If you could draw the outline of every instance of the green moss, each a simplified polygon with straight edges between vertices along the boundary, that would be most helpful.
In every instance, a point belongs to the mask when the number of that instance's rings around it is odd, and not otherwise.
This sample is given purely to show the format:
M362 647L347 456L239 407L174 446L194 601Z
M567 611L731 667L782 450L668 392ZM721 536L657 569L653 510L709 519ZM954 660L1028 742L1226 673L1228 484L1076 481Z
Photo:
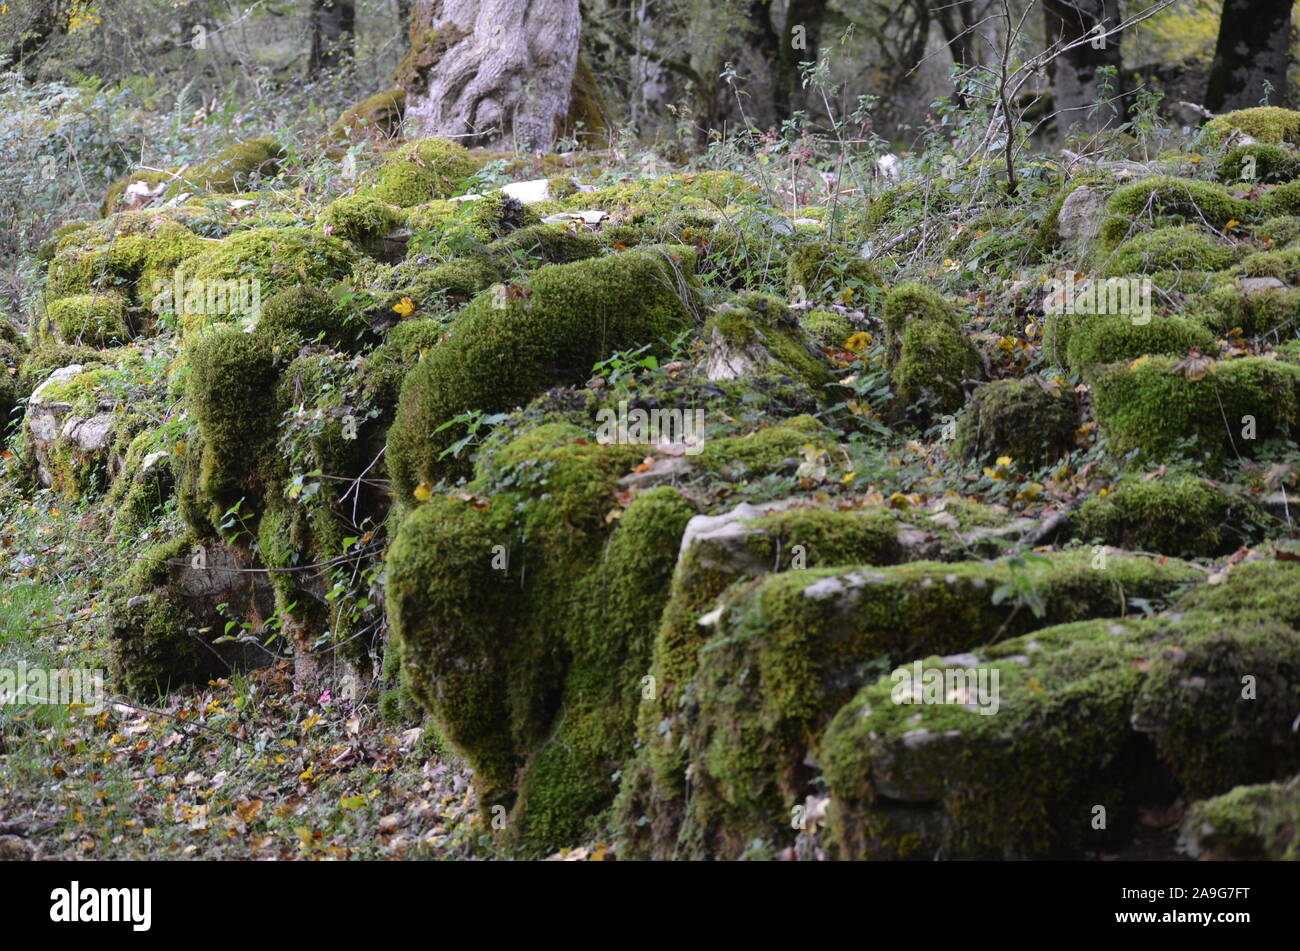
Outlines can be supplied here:
M1266 784L1239 787L1223 795L1195 803L1190 807L1184 827L1184 839L1191 839L1195 846L1188 851L1195 857L1222 860L1248 861L1253 860L1300 861L1300 782L1293 780L1288 783Z
M1062 186L1047 209L1034 237L1034 247L1043 254L1049 254L1060 246L1061 238L1059 227L1059 219L1060 211L1068 197L1079 187L1086 186L1093 188L1109 187L1113 185L1113 181L1103 174L1089 173L1071 179Z
M573 179L566 175L555 175L548 178L548 192L551 200L562 200L578 193L578 189Z
M1293 181L1286 184L1280 185L1268 191L1261 200L1261 205L1266 213L1274 215L1295 215L1300 214L1300 182Z
M805 312L801 318L802 325L815 341L824 347L842 349L854 332L854 328L846 316L830 311L817 309Z
M889 365L896 365L900 358L905 330L909 324L918 321L934 321L946 324L959 331L961 326L958 315L939 293L920 283L902 283L894 287L887 296L884 303L883 318Z
M318 223L326 233L336 235L363 247L369 245L388 234L400 223L400 216L394 208L369 194L363 193L340 198L328 205L318 218Z
M150 429L139 433L130 441L119 472L116 476L105 499L105 509L112 512L112 533L119 538L135 536L143 528L155 521L159 512L174 491L175 477L172 460L176 442L164 434L165 430Z
M1300 159L1292 152L1277 145L1262 143L1235 147L1226 155L1219 169L1218 178L1223 184L1234 184L1244 182L1252 185L1288 182L1300 175Z
M1167 270L1217 271L1229 267L1235 258L1234 249L1216 244L1202 232L1175 227L1158 229L1133 236L1119 245L1106 260L1101 276L1114 277L1130 274L1146 274Z
M360 327L350 320L350 316L329 293L316 288L299 285L279 291L264 304L255 332L284 349L318 341L333 349L350 351L358 348Z
M101 201L100 212L100 217L107 217L115 212L121 199L130 185L137 183L142 183L154 187L161 183L170 181L174 175L171 171L140 169L131 172L113 182L106 191Z
M98 348L126 343L132 336L126 314L125 298L116 294L106 293L69 296L49 301L46 315L47 329L58 342L69 344L84 344Z
M1147 318L1114 313L1092 315L1076 313L1050 316L1044 329L1044 349L1052 360L1069 368L1072 373L1081 373L1091 366L1132 360L1143 355L1167 354L1180 356L1195 348L1205 353L1213 350L1214 335L1196 319L1179 316L1158 316Z
M539 265L569 263L599 256L602 249L599 241L590 234L577 232L559 225L534 224L522 227L491 243L487 250L518 268L529 269Z
M479 164L464 147L444 139L430 138L409 143L388 154L377 173L375 185L370 193L375 198L388 204L408 208L434 200L448 198L462 190L469 177L478 169Z
M1032 471L1052 462L1076 447L1075 431L1079 424L1077 398L1072 389L1033 377L1026 379L1010 379L991 382L980 387L973 394L966 412L958 420L953 452L956 457L968 462L989 462L1008 455L1024 471Z
M164 695L177 685L208 679L213 660L197 635L192 632L193 622L185 610L159 593L119 599L110 605L106 626L110 655L110 666L114 681L128 696L150 700Z
M1172 370L1176 362L1172 357L1154 357L1133 369L1121 364L1098 367L1088 374L1096 416L1113 452L1123 454L1140 448L1144 462L1158 461L1188 450L1206 454L1211 462L1220 462L1234 449L1243 455L1251 455L1260 441L1289 434L1296 421L1300 368L1277 360L1253 357L1218 362L1202 379L1194 380ZM1247 415L1253 418L1256 439L1243 438Z
M497 412L513 408L550 386L587 380L593 365L616 351L669 339L687 325L693 303L689 280L694 268L693 254L685 248L627 252L607 258L541 268L532 277L525 292L513 298L483 294L465 308L445 342L431 350L406 378L388 443L387 461L398 500L407 500L416 486L465 464L438 460L440 453L463 434L455 428L434 434L443 423L469 411Z
M284 150L272 137L261 137L235 144L224 150L211 160L179 173L177 180L168 188L167 195L174 196L186 192L233 193L256 187L260 181L274 179L286 154Z
M1227 553L1247 541L1243 531L1261 516L1257 508L1248 500L1214 483L1189 475L1147 480L1134 477L1122 480L1103 498L1088 499L1076 514L1076 536L1088 541L1099 541L1113 546L1183 556L1209 556Z
M853 254L846 248L819 242L803 244L795 248L787 259L786 285L788 294L798 299L849 301L855 291L859 293L869 287L882 285L882 280L876 268L868 261Z
M1290 248L1281 250L1255 253L1244 258L1241 264L1241 270L1245 276L1256 277L1273 277L1289 284L1300 283L1300 248Z
M1239 327L1246 336L1259 337L1291 331L1300 315L1300 288L1263 288L1246 293L1235 281L1217 283L1206 295L1206 301L1214 309L1213 325L1221 334Z
M1246 223L1258 216L1255 203L1234 197L1221 185L1196 180L1167 177L1155 177L1120 188L1108 200L1100 230L1100 248L1104 253L1112 250L1131 234L1141 229L1140 223L1149 221L1155 226L1180 222L1206 226L1215 231L1222 231L1231 219Z
M195 488L198 508L208 505L207 517L214 525L223 521L226 511L237 504L245 516L258 507L266 475L263 456L270 448L280 415L274 401L268 398L273 393L278 375L273 360L271 343L262 336L245 333L229 325L211 328L188 347L189 367L187 402L202 435L202 463Z
M405 106L405 92L400 87L371 95L345 110L331 128L331 135L338 138L351 139L367 136L383 140L391 139L400 133Z
M1264 106L1234 111L1217 117L1206 124L1206 130L1216 137L1223 137L1232 130L1239 130L1261 142L1274 144L1284 142L1300 143L1300 112L1277 107Z
M1264 221L1254 229L1253 234L1260 239L1267 238L1272 241L1275 247L1283 248L1300 240L1300 216L1292 215L1282 215L1269 218Z
M777 472L790 471L796 468L806 445L829 453L836 445L833 435L812 417L804 415L761 428L742 437L707 439L697 459L699 465L706 470L726 477L753 479Z
M115 291L144 304L172 283L176 269L181 263L212 246L178 222L165 219L154 220L144 227L133 227L133 222L119 220L130 217L131 212L113 217L106 225L121 223L127 232L121 235L90 229L75 232L62 239L48 269L47 291L52 297L103 291Z
M259 281L261 298L265 299L280 290L301 284L326 288L350 273L356 255L340 239L320 234L306 228L265 228L236 233L214 245L187 265L186 272L191 279L207 282L252 279Z
M953 413L963 405L965 400L964 381L978 378L982 369L978 352L969 338L947 321L922 319L907 323L901 339L901 351L891 376L898 402L909 413L917 412L917 403L923 403L939 413Z
M45 381L53 371L63 367L77 364L89 367L111 362L111 357L90 347L55 343L42 343L35 347L23 360L17 380L17 390L24 396L29 395L33 389Z

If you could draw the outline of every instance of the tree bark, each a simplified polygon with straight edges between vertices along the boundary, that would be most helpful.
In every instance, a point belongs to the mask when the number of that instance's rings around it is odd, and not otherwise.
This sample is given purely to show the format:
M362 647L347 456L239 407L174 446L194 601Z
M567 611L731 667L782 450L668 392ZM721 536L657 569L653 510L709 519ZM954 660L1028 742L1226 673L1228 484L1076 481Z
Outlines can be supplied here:
M1114 124L1122 113L1119 107L1121 67L1120 34L1115 34L1102 38L1097 36L1099 25L1110 31L1121 22L1119 0L1045 0L1044 9L1048 44L1071 43L1086 37L1098 37L1077 46L1055 59L1049 67L1053 82L1057 124L1062 136L1073 127L1077 132L1092 133ZM1115 68L1114 87L1107 95L1116 100L1116 105L1095 106L1103 88L1101 69L1108 66Z
M780 39L773 93L774 103L778 118L784 118L807 107L807 100L800 73L800 63L817 62L821 29L829 0L789 0L784 34ZM802 28L796 36L797 27Z
M469 146L502 143L518 148L545 149L551 147L567 114L577 61L580 20L578 0L418 0L412 14L410 68L399 71L399 81L407 93L407 118L422 135L448 137Z
M9 48L0 53L0 68L13 71L25 70L29 65L26 61L39 52L53 39L66 34L69 17L67 0L41 0L31 21Z
M312 42L308 68L309 77L323 70L336 68L352 56L355 31L355 3L351 0L311 0L311 34Z
M1266 82L1272 85L1269 104L1286 106L1288 90L1286 81L1292 28L1292 0L1224 0L1215 54L1208 81L1204 106L1214 112L1224 112L1258 105L1264 97Z

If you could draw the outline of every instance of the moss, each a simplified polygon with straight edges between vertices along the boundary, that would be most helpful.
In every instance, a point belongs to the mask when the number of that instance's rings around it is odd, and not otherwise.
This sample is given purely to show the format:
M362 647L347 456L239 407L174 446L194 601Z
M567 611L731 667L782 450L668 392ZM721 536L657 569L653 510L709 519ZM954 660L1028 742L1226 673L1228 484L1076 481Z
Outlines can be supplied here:
M767 426L741 437L706 440L696 460L703 469L726 477L753 479L781 471L794 471L807 445L828 452L836 447L834 436L812 417L804 415Z
M1223 554L1235 549L1247 540L1243 535L1249 524L1261 518L1259 510L1250 501L1214 483L1187 474L1149 480L1138 478L1122 479L1104 498L1094 497L1083 504L1076 516L1075 534L1081 538L1127 549L1137 549L1181 556L1209 556Z
M272 137L261 137L238 143L229 147L210 160L179 173L177 180L168 188L167 195L174 196L186 192L230 193L248 190L262 181L274 178L287 153Z
M1228 267L1236 259L1233 249L1215 243L1203 233L1183 228L1162 228L1132 236L1122 243L1107 257L1102 273L1103 277L1116 277L1129 274L1146 274L1167 270L1217 271Z
M578 189L573 179L566 175L555 175L548 178L548 195L553 200L562 200L578 193Z
M295 349L302 344L319 341L333 349L351 351L358 349L361 328L350 320L350 316L330 294L316 288L299 285L279 291L264 304L254 332L280 347Z
M1257 217L1257 206L1252 202L1234 197L1221 185L1189 179L1155 177L1120 188L1108 200L1100 230L1100 248L1104 253L1112 250L1134 231L1139 222L1148 220L1157 225L1180 222L1205 226L1215 231L1222 231L1230 220L1248 222Z
M955 457L968 462L990 462L999 457L1010 456L1023 471L1031 471L1051 463L1076 447L1075 433L1079 422L1077 397L1071 388L1034 378L995 381L979 387L972 396L967 410L958 421L953 450Z
M1041 619L1004 601L994 604L993 593L1013 578L1006 563L911 564L884 568L830 568L783 572L732 588L723 599L723 612L700 649L694 691L699 707L685 734L692 785L679 838L680 858L735 858L755 837L773 841L777 848L790 837L790 808L810 792L813 773L805 763L824 725L864 682L872 682L886 658L922 657L932 651L967 651L985 640L1122 609L1125 597L1158 597L1198 576L1187 565L1114 557L1105 571L1092 570L1088 552L1056 556L1025 569L1044 603Z
M763 351L786 372L802 381L817 392L833 380L829 365L811 343L791 310L778 298L772 295L752 293L719 306L703 328L704 339L720 338L731 352L753 354Z
M407 208L454 195L463 189L470 176L478 169L479 164L464 147L444 139L430 138L409 143L387 154L376 175L376 183L370 193L374 198L391 205Z
M801 318L801 322L804 328L820 346L831 348L843 348L846 342L854 332L854 327L845 315L830 311L817 309L805 312Z
M922 319L908 322L902 336L901 351L891 376L899 405L908 413L916 413L920 402L940 413L954 413L965 401L964 382L971 379L977 379L981 372L981 362L975 346L965 334L947 321Z
M1300 214L1300 182L1292 181L1269 190L1262 198L1261 204L1266 214L1279 215L1295 215Z
M535 224L522 227L506 236L491 243L488 248L489 253L507 260L513 265L527 269L544 264L570 263L600 256L602 248L599 241L590 234L580 233L558 225Z
M1193 318L1177 316L1146 318L1115 313L1098 315L1076 313L1050 316L1045 328L1043 347L1052 360L1067 367L1074 373L1081 373L1091 366L1132 360L1143 355L1167 354L1180 356L1195 348L1207 353L1213 349L1214 336L1206 327Z
M1195 844L1188 851L1195 857L1218 860L1248 861L1253 860L1300 861L1300 781L1294 780L1289 782L1238 787L1223 795L1191 804L1184 826L1184 838Z
M882 285L882 280L876 268L868 261L851 253L845 248L818 242L803 244L795 248L787 259L786 285L788 293L801 299L850 301L854 291L862 291L869 287Z
M336 235L362 247L370 245L391 232L399 224L400 216L394 208L372 196L364 193L337 199L327 207L318 218L318 223L326 234Z
M889 365L895 366L900 358L905 330L910 323L918 321L934 321L946 324L959 331L961 326L959 318L951 306L935 291L921 283L902 283L894 287L885 298L883 320Z
M279 421L279 410L267 396L273 393L278 375L273 360L271 343L261 336L243 332L232 326L217 326L203 334L188 348L190 370L186 394L189 409L198 423L202 439L202 460L196 488L200 507L208 505L207 517L213 524L221 523L227 510L238 504L243 515L257 508L264 484L265 472L261 466Z
M1217 117L1206 124L1206 129L1214 138L1223 137L1232 130L1238 130L1261 142L1274 144L1283 142L1300 143L1300 112L1277 107L1264 106L1234 111Z
M345 110L331 127L331 136L342 139L355 139L363 136L383 140L392 139L400 133L405 107L405 90L395 88L369 96Z
M134 536L144 527L154 522L159 511L171 496L175 486L175 475L172 461L176 443L161 429L147 429L130 440L121 467L105 499L105 509L113 512L112 533L119 538Z
M526 290L511 299L485 293L470 303L460 315L447 340L429 352L407 377L389 437L387 459L398 500L407 500L417 485L465 464L438 460L440 453L462 434L455 428L435 433L443 423L469 411L496 412L511 409L550 386L587 380L593 364L622 349L667 340L688 325L692 305L689 278L694 268L693 254L684 248L630 252L601 259L544 267L534 273Z
M179 684L205 680L212 675L213 658L206 651L203 642L192 631L193 621L184 609L159 593L119 599L110 605L106 624L113 680L128 696L150 700L163 695Z
M1252 337L1268 336L1291 331L1300 315L1300 289L1275 287L1253 290L1247 294L1235 281L1217 283L1206 295L1205 300L1214 309L1213 325L1221 333L1226 333L1234 328L1240 328L1245 335Z
M63 367L78 364L88 368L111 362L111 357L90 347L55 343L42 343L35 347L22 362L17 382L18 392L25 396L46 380L53 371Z
M301 284L326 288L350 273L356 255L340 239L320 234L306 228L265 228L236 233L214 245L187 265L186 270L191 279L205 282L253 279L260 282L260 296L265 299L280 290Z
M1300 159L1292 152L1277 145L1263 143L1236 147L1227 154L1220 166L1218 175L1219 181L1225 184L1244 182L1250 184L1270 184L1292 181L1300 172ZM1253 169L1253 174L1246 176Z
M435 10L417 5L412 11L408 33L408 50L395 69L394 84L411 95L424 95L428 87L427 78L429 70L440 61L447 50L469 34L461 31L455 23L442 21L443 30L435 29Z
M1241 261L1240 271L1246 276L1255 277L1273 277L1289 284L1300 284L1300 247L1250 254Z
M1280 361L1254 357L1218 362L1202 379L1194 380L1172 370L1176 362L1172 357L1155 357L1132 369L1122 364L1097 367L1088 375L1096 416L1113 452L1123 454L1139 448L1144 462L1164 460L1186 450L1205 454L1211 462L1219 463L1233 450L1243 455L1252 455L1261 440L1287 436L1295 424L1300 368ZM1242 438L1246 415L1254 418L1255 440Z
M1300 216L1292 215L1282 215L1268 218L1255 228L1253 232L1254 236L1260 239L1268 238L1275 247L1283 248L1300 240Z
M46 315L47 329L58 342L69 344L84 344L99 348L127 343L132 336L126 314L125 298L116 294L106 293L69 296L49 301Z
M1077 188L1084 186L1095 188L1112 186L1113 182L1107 176L1097 173L1089 173L1074 178L1063 184L1047 209L1034 237L1034 247L1043 254L1049 254L1061 245L1061 237L1059 227L1059 217L1061 209L1068 198Z
M56 297L87 293L97 290L118 292L143 304L172 284L176 269L182 262L213 246L177 222L159 218L140 228L133 228L131 222L119 222L128 230L124 235L105 234L96 229L75 232L61 241L47 271L47 293ZM115 224L129 215L118 215L107 224Z

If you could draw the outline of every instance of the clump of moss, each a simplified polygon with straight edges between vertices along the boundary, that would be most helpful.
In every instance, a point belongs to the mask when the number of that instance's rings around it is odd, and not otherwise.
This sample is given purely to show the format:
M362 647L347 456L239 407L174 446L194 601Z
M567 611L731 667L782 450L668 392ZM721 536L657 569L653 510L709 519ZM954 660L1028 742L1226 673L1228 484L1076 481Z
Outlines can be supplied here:
M329 293L319 289L302 285L286 288L276 293L264 304L255 332L282 347L315 342L319 340L332 349L348 351L358 348L358 327L350 321L349 315Z
M1222 231L1230 220L1247 222L1257 217L1257 207L1253 202L1233 197L1223 185L1189 179L1166 177L1155 177L1120 188L1109 198L1099 234L1101 251L1109 252L1136 230L1139 223L1147 221L1156 226L1179 223L1203 225L1217 232Z
M239 504L244 515L257 508L267 474L261 467L279 421L279 410L270 398L278 377L270 341L260 335L244 333L235 326L219 325L203 333L188 348L189 375L187 385L187 402L202 435L202 462L195 487L198 511L207 506L207 518L218 524L231 507Z
M1227 332L1234 328L1241 328L1242 332L1251 337L1274 335L1294 327L1300 315L1300 289L1270 287L1247 292L1234 281L1218 282L1204 297L1214 311L1213 325L1221 332Z
M800 319L804 328L819 345L829 348L842 348L855 331L853 326L845 315L828 310L814 309L804 313Z
M548 178L548 193L551 200L562 200L578 193L578 189L573 179L566 175L555 175Z
M371 194L382 202L406 208L457 194L480 165L464 147L444 139L430 138L409 143L388 154L378 171Z
M1193 349L1207 351L1213 347L1214 335L1195 318L1177 316L1147 317L1115 313L1097 314L1072 313L1051 316L1045 326L1044 349L1054 362L1067 367L1074 373L1081 373L1091 366L1132 360L1140 356L1161 354L1182 355Z
M959 331L961 326L960 321L955 311L938 292L922 284L913 282L896 285L885 298L883 317L888 362L893 366L897 363L901 353L904 332L908 324L918 321L935 321L944 323Z
M958 420L953 453L964 461L990 462L998 457L1009 456L1023 469L1032 470L1051 463L1075 447L1078 422L1077 398L1072 388L1036 377L1024 379L1006 379L985 384L973 392L967 411Z
M151 699L165 694L179 684L194 682L211 676L212 659L197 634L191 633L195 623L185 610L162 594L151 593L116 600L110 604L106 623L111 669L115 681L128 696Z
M254 279L260 282L260 293L264 299L282 289L302 284L319 287L330 286L348 275L356 256L340 239L318 233L306 228L260 228L236 233L218 243L189 263L186 268L189 277L203 282Z
M440 340L447 331L445 324L435 320L416 318L401 321L388 331L382 344L368 354L362 370L362 386L373 402L390 414L396 409L401 386L406 376Z
M168 195L177 195L186 191L229 193L248 190L263 180L274 178L287 153L272 137L261 137L238 143L224 150L211 160L180 173L177 179L168 189Z
M1267 192L1261 200L1261 204L1267 213L1275 215L1300 215L1300 182L1293 181L1274 188Z
M400 133L405 107L405 91L399 87L369 96L345 110L331 127L331 136L343 139L355 139L363 136L385 141L393 138Z
M957 315L937 293L919 284L900 284L885 298L884 323L888 362L892 369L891 377L899 405L909 414L917 414L917 404L922 403L941 413L955 412L965 401L964 381L978 378L982 367L977 349L963 331Z
M161 183L170 181L173 177L173 173L165 170L140 169L131 172L114 181L107 189L101 201L100 212L100 217L107 217L115 212L121 199L130 185L138 183L142 183L153 188Z
M1148 274L1166 270L1217 271L1228 267L1235 258L1234 249L1216 244L1202 232L1185 228L1171 227L1137 234L1121 243L1106 259L1102 275L1107 277L1131 274Z
M567 263L601 256L601 243L593 235L577 232L559 225L536 224L521 227L489 245L488 252L526 270L539 265Z
M1261 142L1273 144L1285 142L1300 144L1300 112L1277 107L1264 106L1233 111L1210 120L1204 127L1216 137L1226 136L1233 130L1238 130Z
M120 294L105 293L77 295L57 299L48 302L45 318L45 330L62 344L83 344L98 348L123 344L130 340L132 336L126 314L126 301Z
M1268 238L1275 247L1283 248L1300 240L1300 216L1292 215L1280 215L1266 219L1254 229L1253 234L1258 238Z
M1300 159L1291 151L1274 144L1259 143L1235 147L1226 155L1219 169L1218 178L1223 184L1233 184L1243 182L1250 184L1270 184L1292 181L1300 172Z
M465 463L438 458L462 434L455 427L434 433L462 413L507 411L551 386L587 380L595 363L617 351L668 339L688 325L694 303L690 283L695 257L688 248L632 251L611 257L540 268L516 296L484 294L465 307L446 341L428 353L406 378L388 443L387 459L398 500L407 500L417 485Z
M796 469L806 446L828 453L837 446L833 435L811 416L801 415L757 430L744 436L706 440L698 457L699 464L703 469L729 479L755 479L774 473Z
M326 208L318 218L318 223L326 234L335 234L364 248L388 234L400 223L400 216L394 208L370 194L363 193L337 199Z
M1227 491L1217 484L1189 475L1147 480L1139 478L1122 479L1106 496L1089 499L1077 512L1075 530L1078 537L1126 549L1137 549L1181 556L1213 556L1233 550L1246 540L1241 531L1260 518L1259 510L1246 499Z
M1184 822L1182 839L1188 846L1189 855L1203 859L1241 861L1300 861L1300 778L1289 782L1243 786L1217 797L1193 803Z
M1159 461L1189 450L1206 454L1212 462L1220 462L1234 449L1243 455L1252 455L1260 441L1289 435L1297 420L1297 389L1300 385L1300 367L1279 360L1251 357L1218 362L1198 380L1173 370L1177 361L1171 357L1153 357L1133 369L1122 363L1094 368L1088 375L1096 416L1113 452L1121 455L1139 448L1145 461Z
M801 244L792 251L787 260L786 285L788 294L812 300L848 300L854 292L881 285L882 280L876 268L868 261L853 254L841 246L818 242Z

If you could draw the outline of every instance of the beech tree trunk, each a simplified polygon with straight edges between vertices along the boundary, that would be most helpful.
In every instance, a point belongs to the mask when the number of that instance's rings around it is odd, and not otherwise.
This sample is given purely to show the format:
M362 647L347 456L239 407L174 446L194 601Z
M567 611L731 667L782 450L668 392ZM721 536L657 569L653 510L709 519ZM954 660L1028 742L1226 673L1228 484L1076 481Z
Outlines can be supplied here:
M1054 101L1058 127L1063 137L1071 127L1080 132L1091 133L1117 123L1122 113L1118 100L1123 91L1119 86L1121 73L1120 33L1098 38L1096 29L1099 25L1110 31L1121 22L1119 0L1046 0L1044 7L1048 43L1069 43L1088 37L1097 37L1073 48L1056 59L1049 67L1054 89ZM1105 98L1117 100L1114 105L1095 106L1103 91L1101 68L1108 66L1115 68L1114 89L1104 94Z
M1266 82L1272 86L1269 104L1286 106L1288 89L1286 79L1292 30L1292 0L1224 0L1215 55L1208 82L1204 105L1213 112L1224 112L1259 105L1264 96Z
M410 68L398 73L407 94L407 118L421 135L447 137L468 146L501 144L511 148L545 150L552 145L567 113L577 61L580 20L578 0L418 0L412 14Z

